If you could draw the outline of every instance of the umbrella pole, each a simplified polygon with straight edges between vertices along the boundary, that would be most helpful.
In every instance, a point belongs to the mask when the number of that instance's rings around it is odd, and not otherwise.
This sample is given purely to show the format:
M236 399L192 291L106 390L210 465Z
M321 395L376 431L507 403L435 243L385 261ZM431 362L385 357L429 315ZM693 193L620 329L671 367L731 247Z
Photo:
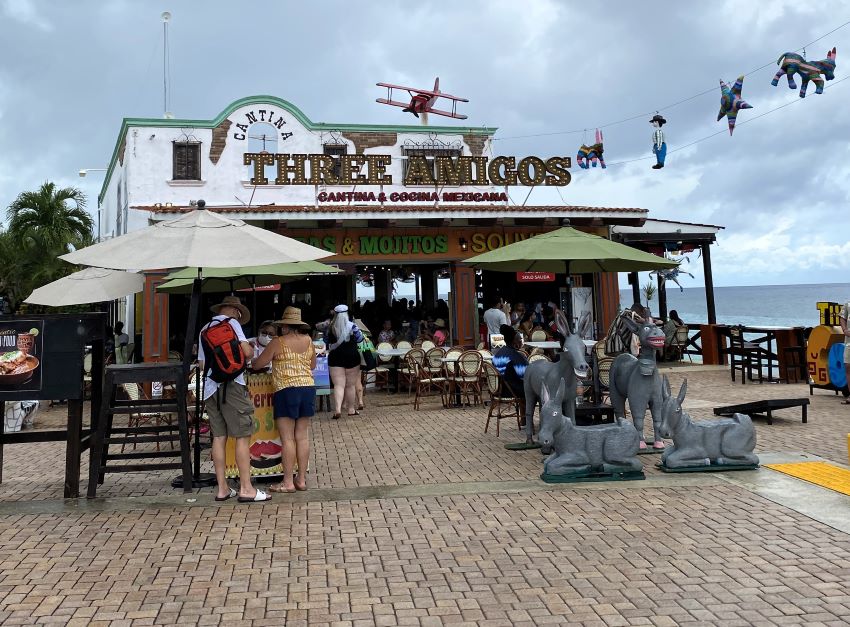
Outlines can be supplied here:
M200 306L202 282L201 270L199 267L198 276L194 279L187 323L186 337L184 343L183 374L188 380L194 343L200 327ZM211 473L200 473L201 448L200 435L201 413L201 405L203 373L198 371L195 378L195 438L194 445L193 488L206 487L216 484L215 475ZM172 480L172 487L183 488L183 478L180 476Z
M570 260L565 260L566 280L566 298L565 307L566 305L565 315L571 332L572 332L574 323L573 318L573 303L571 293L572 283L570 271Z
M257 304L256 281L256 277L252 277L252 328L252 336L256 338L258 334L257 321Z

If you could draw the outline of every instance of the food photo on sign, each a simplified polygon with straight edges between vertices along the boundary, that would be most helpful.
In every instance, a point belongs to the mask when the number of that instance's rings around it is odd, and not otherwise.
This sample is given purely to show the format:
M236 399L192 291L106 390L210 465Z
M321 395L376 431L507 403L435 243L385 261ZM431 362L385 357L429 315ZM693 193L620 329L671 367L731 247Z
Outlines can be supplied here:
M43 320L13 320L4 322L0 328L0 390L29 391L39 392L42 386L41 373L41 357L43 353Z

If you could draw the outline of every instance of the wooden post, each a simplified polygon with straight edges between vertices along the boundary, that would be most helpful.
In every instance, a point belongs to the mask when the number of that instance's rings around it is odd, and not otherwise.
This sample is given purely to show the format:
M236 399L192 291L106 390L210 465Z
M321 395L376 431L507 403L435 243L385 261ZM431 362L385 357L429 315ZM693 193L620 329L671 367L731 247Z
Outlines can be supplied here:
M451 331L457 345L475 347L477 343L478 331L477 303L475 285L475 272L473 268L451 263L451 284L452 296L451 301L453 312L454 327Z
M657 276L659 305L659 318L666 321L668 316L667 305L666 282L659 273Z
M79 498L80 468L82 447L81 445L82 431L83 399L68 399L68 412L65 477L64 498Z
M707 317L708 323L712 325L717 323L715 306L713 281L710 252L710 243L706 242L701 245L701 249L704 273L705 291L706 297Z
M0 422L0 483L2 483L3 455L3 449L4 445L3 442L4 438L6 421L5 417L5 413L6 405L5 401L0 401L0 415L2 415L2 422Z
M639 276L637 272L629 273L629 281L632 287L633 303L638 303L642 302L641 297L639 281ZM632 304L631 302L629 306Z

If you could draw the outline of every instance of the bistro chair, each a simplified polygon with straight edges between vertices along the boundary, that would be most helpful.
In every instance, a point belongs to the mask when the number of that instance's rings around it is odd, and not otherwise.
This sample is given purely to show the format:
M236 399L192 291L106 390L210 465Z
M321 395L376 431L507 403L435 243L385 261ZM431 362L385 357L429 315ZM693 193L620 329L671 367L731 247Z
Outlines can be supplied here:
M445 356L444 352L439 348L433 347L425 352L424 368L431 374L435 376L439 376L443 374L444 370L444 364L443 359ZM424 345L422 350L425 350Z
M163 424L172 425L172 420L171 415L157 412L137 412L129 414L128 427L132 428L147 425L152 425L159 426ZM138 383L122 383L120 386L127 398L132 401L150 400L150 397L146 395ZM156 441L156 450L159 451L160 447L159 441ZM121 452L124 452L126 443L122 443ZM137 449L135 440L133 444L133 450ZM174 441L170 442L172 450L174 447Z
M539 329L532 332L531 337L531 341L538 342L547 341L547 336L545 331Z
M428 340L425 340L421 342L421 348L427 352L434 348L435 348L436 345L432 341Z
M460 356L464 352L462 348L452 347L445 352L444 359L447 359L444 363L444 368L447 378L451 379L456 371L457 362L456 361ZM455 361L449 361L454 359Z
M414 358L409 353L407 357L410 367L414 369L416 373L415 382L416 392L414 402L414 409L418 411L421 398L431 391L435 390L439 392L441 401L445 407L447 403L447 379L438 373L432 373L424 364L428 362L420 363Z
M379 354L381 350L393 350L392 344L388 342L380 342L376 348L377 366L373 369L374 375L374 382L377 387L381 382L387 392L390 393L390 374L396 367L392 357L383 357Z
M686 354L692 364L693 362L691 355L686 352L689 339L689 328L683 325L678 327L671 341L670 347L676 356L677 361L682 361Z
M396 343L396 348L399 349L408 349L412 348L412 344L409 341L405 340L401 340Z
M168 361L176 363L182 363L183 359L182 354L176 351L169 351L168 356Z
M479 342L476 347L479 350L485 349L485 345L484 342Z
M493 355L492 355L491 351L485 348L479 348L478 351L482 356L482 359L486 361L492 360Z
M487 388L490 398L490 405L484 431L486 434L491 420L495 415L497 438L500 434L500 422L502 418L516 417L518 430L521 426L521 399L515 396L510 396L506 390L507 386L496 368L491 363L483 363L483 371Z
M597 388L595 392L596 397L595 401L601 404L610 402L610 374L614 359L606 356L600 359L596 358L594 360L596 363L596 370L594 377Z
M417 347L412 347L404 357L404 363L400 368L399 373L400 381L403 379L408 389L408 396L413 388L418 376L418 367L424 365L425 359L425 351Z
M457 364L456 373L453 379L454 384L457 388L458 394L464 396L468 405L483 403L480 380L483 359L480 353L474 350L466 350L459 356Z
M540 353L532 353L528 360L529 364L534 362L543 360L544 361L551 361L550 357L541 351Z
M757 373L759 382L763 383L762 362L762 352L757 343L745 341L742 324L729 327L730 346L728 350L730 364L731 378L734 383L736 370L741 371L741 383L745 384L748 377L753 382L753 370Z

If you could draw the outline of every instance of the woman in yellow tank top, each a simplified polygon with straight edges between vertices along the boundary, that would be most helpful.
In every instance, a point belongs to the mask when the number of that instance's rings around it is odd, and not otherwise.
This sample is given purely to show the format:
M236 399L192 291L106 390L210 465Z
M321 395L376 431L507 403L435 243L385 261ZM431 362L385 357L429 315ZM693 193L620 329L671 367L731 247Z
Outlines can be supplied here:
M271 492L293 492L306 489L306 473L309 461L310 447L309 418L315 414L315 390L312 372L316 365L316 355L309 335L298 333L299 329L310 327L302 321L300 308L287 307L281 320L275 322L281 326L281 334L272 340L253 364L254 369L260 369L271 363L275 392L273 398L274 413L281 439L284 474L281 484L269 487ZM298 466L298 476L293 479L296 458Z

